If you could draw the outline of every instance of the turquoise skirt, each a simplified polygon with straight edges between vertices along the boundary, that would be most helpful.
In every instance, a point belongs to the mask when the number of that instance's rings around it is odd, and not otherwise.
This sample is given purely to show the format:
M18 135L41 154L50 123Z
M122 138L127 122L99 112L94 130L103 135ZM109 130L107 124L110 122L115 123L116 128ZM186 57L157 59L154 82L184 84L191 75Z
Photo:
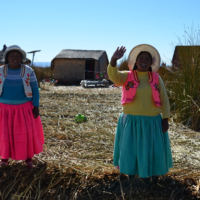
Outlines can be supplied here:
M119 166L120 173L131 175L138 175L142 178L155 175L162 175L166 174L173 165L170 143L169 139L168 132L163 133L161 124L162 120L161 115L155 116L147 116L125 115L122 113L119 118L115 138L113 161L114 166Z

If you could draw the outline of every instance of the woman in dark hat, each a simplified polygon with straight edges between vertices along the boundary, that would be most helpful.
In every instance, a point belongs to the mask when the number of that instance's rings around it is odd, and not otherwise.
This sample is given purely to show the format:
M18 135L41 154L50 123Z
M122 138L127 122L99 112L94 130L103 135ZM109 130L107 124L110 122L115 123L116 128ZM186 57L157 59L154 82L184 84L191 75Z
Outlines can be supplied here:
M12 45L7 48L3 55L5 61L5 65L0 66L0 146L1 166L8 165L8 159L10 158L14 160L25 160L27 167L31 169L33 168L32 157L37 154L43 151L44 138L42 125L39 114L39 93L37 81L35 74L32 68L26 65L21 64L26 61L26 52L16 45Z

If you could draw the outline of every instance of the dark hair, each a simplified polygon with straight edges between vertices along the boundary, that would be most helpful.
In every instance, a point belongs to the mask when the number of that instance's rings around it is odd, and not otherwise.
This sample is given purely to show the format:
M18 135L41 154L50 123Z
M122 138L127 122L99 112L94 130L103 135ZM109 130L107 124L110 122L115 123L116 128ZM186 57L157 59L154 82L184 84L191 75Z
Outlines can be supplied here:
M8 56L11 52L16 51L18 50L13 50L9 52L8 52L5 59L5 64L9 64L8 60ZM22 58L22 56L21 52L17 51L21 54L21 58ZM21 59L21 64L22 64L22 60Z
M150 53L146 51L141 51L138 55L136 59L137 62L138 57L142 54L145 53L149 55L151 62L152 64L152 57ZM136 70L137 68L136 62L135 64L133 70ZM152 72L152 68L151 66L148 70Z

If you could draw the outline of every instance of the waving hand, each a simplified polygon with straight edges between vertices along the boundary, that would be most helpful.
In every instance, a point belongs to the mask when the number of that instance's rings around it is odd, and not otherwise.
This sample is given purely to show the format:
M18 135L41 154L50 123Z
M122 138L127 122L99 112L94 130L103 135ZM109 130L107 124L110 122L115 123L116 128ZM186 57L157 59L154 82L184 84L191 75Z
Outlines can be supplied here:
M111 64L114 68L116 65L117 60L123 57L125 52L126 52L126 48L123 46L119 47L121 48L118 47L114 53L111 59Z

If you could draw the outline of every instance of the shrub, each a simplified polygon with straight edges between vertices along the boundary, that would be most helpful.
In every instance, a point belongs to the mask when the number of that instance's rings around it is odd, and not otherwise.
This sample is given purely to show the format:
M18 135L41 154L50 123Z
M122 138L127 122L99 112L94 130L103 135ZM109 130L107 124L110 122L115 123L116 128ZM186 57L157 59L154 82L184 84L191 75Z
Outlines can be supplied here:
M119 65L116 66L118 66L118 70L121 71L129 71L128 64L128 58L127 60L126 55L124 55L119 61Z
M200 83L199 85L200 77L200 50L199 41L200 31L195 36L193 32L185 32L185 43L184 48L178 48L179 62L178 60L179 66L177 67L173 67L173 73L171 77L167 77L170 84L166 85L168 90L171 103L171 108L174 115L175 121L187 125L193 129L196 130L200 129Z
M121 61L118 68L119 71L129 71L128 65L128 61L124 59L124 60Z
M33 69L37 78L39 88L40 86L40 82L45 78L53 78L53 70L52 72L51 67L44 67L32 66Z

